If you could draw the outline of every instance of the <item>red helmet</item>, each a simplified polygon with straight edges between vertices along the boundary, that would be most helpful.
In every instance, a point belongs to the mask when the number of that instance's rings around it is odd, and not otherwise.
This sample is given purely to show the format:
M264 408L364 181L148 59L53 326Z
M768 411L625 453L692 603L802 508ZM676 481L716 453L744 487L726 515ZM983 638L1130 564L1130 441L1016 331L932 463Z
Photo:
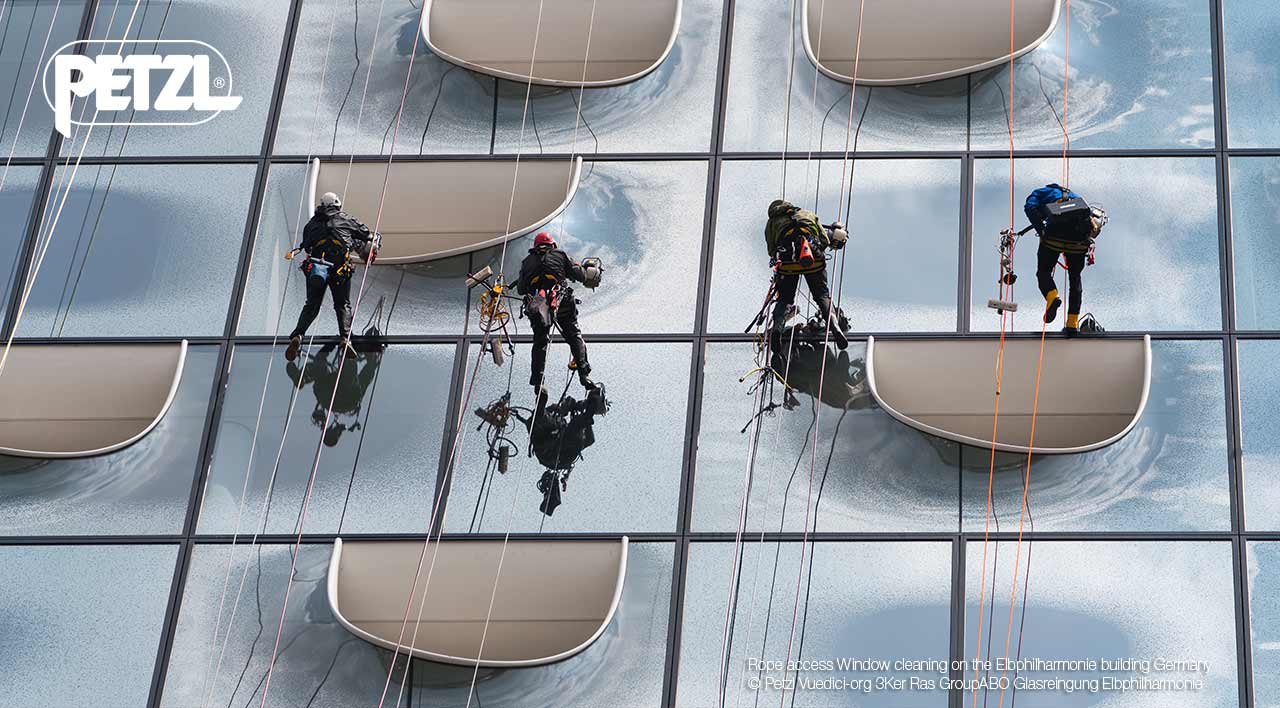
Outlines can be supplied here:
M538 233L535 237L534 244L535 248L550 245L555 245L555 238L548 232L544 231Z

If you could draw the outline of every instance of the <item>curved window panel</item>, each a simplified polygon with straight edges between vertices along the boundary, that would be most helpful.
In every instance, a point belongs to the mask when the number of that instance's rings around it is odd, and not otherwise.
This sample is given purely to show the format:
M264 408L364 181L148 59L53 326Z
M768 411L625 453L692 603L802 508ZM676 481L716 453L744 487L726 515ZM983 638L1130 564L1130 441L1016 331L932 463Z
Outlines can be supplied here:
M1070 187L1090 203L1105 207L1111 220L1097 240L1097 262L1083 272L1083 313L1094 313L1107 331L1218 330L1222 325L1215 165L1212 158L1072 158ZM971 330L998 331L1000 316L986 306L989 298L998 297L999 232L1009 225L1009 177L1007 160L976 161L973 224ZM1015 269L1019 277L1013 297L1023 309L1012 318L1016 330L1040 332L1044 301L1035 284L1038 238L1033 231L1020 238L1015 255ZM1016 167L1014 222L1016 230L1029 225L1022 208L1027 195L1042 185L1063 180L1060 158L1018 160ZM1060 266L1055 273L1060 292L1067 293L1067 276ZM1048 328L1054 333L1062 326L1065 312Z
M337 345L315 342L293 364L283 361L283 347L243 346L235 348L198 529L205 534L234 534L240 513L239 532L294 533L319 441L323 441L319 468L304 527L306 533L422 533L430 517L429 499L433 498L455 347L451 345L391 345L383 352L363 351L347 358L339 378ZM259 425L257 416L265 381L267 397ZM302 386L292 407L290 397L300 380ZM331 399L334 413L323 427ZM248 495L242 500L248 474Z
M1027 660L1052 662L1136 660L1136 666L1099 667L1097 671L1041 671L1031 665L1017 674L1022 681L1083 680L1204 682L1203 688L1177 691L1130 687L1121 699L1125 705L1157 705L1173 696L1179 705L1214 708L1239 705L1231 544L1224 542L1037 541L1033 543L991 542L986 550L985 585L982 580L984 549L981 541L967 544L966 610L964 655L973 661L981 632L983 652L989 652L992 663L1004 656L1004 637L1012 636L1007 657ZM1119 687L1110 691L1017 691L1018 699L1059 706L1097 706L1112 703ZM985 694L979 687L976 700L998 702L998 689ZM1160 669L1160 660L1194 662L1190 665ZM1010 593L1017 594L1010 633ZM981 626L978 621L980 596L986 605ZM1021 554L1016 586L1013 575L1017 554ZM995 668L986 677L995 682L1002 673ZM1011 682L1015 674L1011 667L1004 676ZM966 680L982 679L971 670ZM1023 618L1024 587L1026 591L1025 622Z
M593 333L627 333L692 332L699 280L707 164L702 162L605 162L584 164L580 186L570 206L546 228L572 258L599 257L605 269L601 286L593 290L573 283L581 315L580 320L588 338ZM504 261L507 282L514 283L533 238L509 240ZM498 261L502 249L494 247L472 255L476 270L488 265L496 272L504 269ZM531 333L527 319L519 319L515 328L524 333Z
M190 497L193 475L198 471L201 440L206 425L210 392L218 358L217 347L193 346L188 349L182 378L168 411L153 430L134 445L107 455L90 458L47 460L0 456L0 535L136 534L182 532ZM12 374L6 367L4 378Z
M881 531L953 531L957 524L959 445L908 429L875 406L865 380L865 346L853 342L846 357L829 354L824 375L822 359L813 353L793 357L791 377L799 390L795 409L778 408L771 416L763 416L745 528L753 533L803 530L807 503L812 502L810 527L822 532ZM756 401L739 378L756 367L752 344L708 344L706 351L691 526L697 531L733 532L738 528L744 483L754 427L741 432L756 411ZM822 375L823 401L817 420L816 457L813 450L814 392ZM776 387L775 402L782 404L781 387Z
M50 337L145 336L217 336L223 333L244 232L245 214L254 178L253 165L81 165L73 182L18 331L20 336ZM63 184L65 166L54 173L50 199L62 200L57 185Z
M481 668L474 682L473 704L496 708L523 708L536 705L594 708L601 706L638 707L656 706L662 704L663 675L671 597L672 545L668 543L633 543L629 546L626 584L613 622L603 635L586 651L566 661L542 667L507 669ZM412 671L413 706L441 706L464 705L473 682L473 669L415 660Z
M1231 225L1234 253L1234 287L1237 328L1243 330L1280 329L1280 304L1271 296L1275 279L1280 272L1280 257L1274 247L1274 235L1280 225L1280 159L1266 157L1235 157L1230 160L1231 194Z
M193 51L189 43L156 44L155 40L196 40L210 45L223 55L232 69L229 78L213 51L210 68L213 93L226 95L227 88L218 89L217 79L230 80L230 94L244 98L235 110L218 113L193 111L177 119L190 123L206 120L202 125L146 125L175 119L155 112L101 111L94 120L99 124L90 135L85 127L76 139L63 141L62 153L73 159L81 153L85 134L92 143L83 149L84 156L109 157L123 155L257 155L261 150L288 11L287 4L246 0L211 2L204 0L145 0L134 16L134 0L104 0L98 4L90 36L95 40L107 40L90 45L91 54L116 55L127 26L129 42L123 52L143 54ZM165 86L159 71L150 84L152 102ZM90 101L86 123L94 117L94 107ZM82 108L78 103L72 116L78 119ZM107 127L106 122L122 123Z
M1280 441L1274 421L1277 406L1280 405L1280 375L1275 366L1276 357L1280 350L1280 341L1261 340L1245 341L1238 342L1238 367L1241 427L1243 450L1242 460L1247 526L1252 530L1280 530L1280 492L1276 485L1280 478Z
M85 3L81 0L65 0L60 3L32 2L8 2L0 29L0 94L9 97L4 109L5 118L0 123L0 154L6 157L12 152L15 157L43 157L48 149L53 123L53 111L43 97L38 75L44 65L58 48L77 37ZM6 182L5 192L9 191L11 182ZM10 168L10 181L14 170Z
M1254 705L1272 705L1280 700L1280 544L1272 542L1250 542L1246 545L1249 576L1249 619L1251 635Z
M1028 502L1036 531L1218 531L1230 529L1230 496L1221 344L1215 341L1154 341L1152 345L1151 387L1146 408L1132 431L1110 447L1076 455L1036 456L1032 461ZM994 473L993 508L1001 530L1016 531L1022 501L1026 454L997 453ZM964 447L963 455L965 474L962 483L966 529L980 532L985 526L987 492L991 458L989 448Z
M1133 0L1120 4L1075 3L1071 7L1070 79L1065 120L1073 148L1205 148L1214 146L1213 78L1209 5L1201 0ZM1060 149L1062 142L1063 91L1067 25L1064 17L1051 37L1037 49L1014 63L1013 112L1014 143L1018 149ZM1006 65L972 77L971 140L972 149L1008 150L1009 69Z
M39 167L10 166L3 189L0 189L0 211L6 214L23 215L11 221L0 244L0 289L0 302L7 306L14 290L14 278L25 252L26 236L29 224L29 214L32 209L37 183L43 169ZM7 307L4 315L0 315L0 320L7 316Z
M1273 5L1266 0L1234 0L1222 6L1224 26L1223 41L1225 56L1225 81L1228 91L1228 122L1229 142L1234 147L1272 147L1280 144L1280 133L1273 118L1280 109L1280 88L1277 64L1280 60L1280 48L1272 41L1280 25L1280 18L1275 14Z
M310 0L303 2L273 152L288 155L385 154L391 152L391 140L414 44L422 42L420 31L421 3L415 0ZM418 45L396 145L396 154L489 153L493 135L494 94L498 80L474 74L433 55L423 43Z
M752 543L742 545L724 692L724 705L775 705L783 696L776 682L796 678L797 690L788 692L798 705L863 706L869 695L856 689L834 690L807 687L801 682L830 680L873 681L880 677L939 681L947 676L944 671L826 671L820 663L849 659L895 662L904 658L947 666L949 651L951 588L951 548L949 543L926 542L864 543L823 542L810 545L801 571L801 543ZM724 649L725 621L731 598L734 543L693 543L689 552L676 705L685 708L719 705L720 658ZM874 705L898 708L947 705L947 690L874 691ZM760 660L785 664L791 643L790 661L807 663L814 668L798 673L759 667ZM762 683L759 691L748 686L751 680Z
M485 435L474 430L482 421L471 412L512 391L511 403L527 421L535 404L529 381L530 344L517 344L517 352L501 370L483 361L463 425L471 427L457 454L445 523L447 532L602 532L673 532L677 519L685 436L690 348L689 344L588 344L593 379L604 386L609 411L593 415L584 404L585 394L567 367L569 348L558 343L549 348L545 378L554 405L560 402L564 434L535 424L536 446L547 450L540 457L525 457L531 429L512 418L503 441L495 444L495 455L504 443L511 448L509 469L504 475L486 468L490 459ZM538 485L547 469L545 462L573 467L559 495L560 503L548 517L541 510L545 497ZM477 356L473 347L468 354L468 378ZM563 390L576 402L559 401Z
M5 630L0 640L0 660L6 668L0 675L0 689L8 702L30 708L62 708L75 705L130 706L145 705L149 696L157 648L160 642L177 553L176 545L105 546L0 546L0 563L6 570L0 577L0 591L5 599ZM68 669L83 674L80 679L68 679Z
M275 164L269 172L258 231L255 239L237 332L243 335L279 335L285 338L292 329L305 302L305 283L298 266L301 260L285 261L283 255L301 242L302 227L315 208L301 200L309 192L307 166L299 164ZM464 282L468 272L469 256L463 255L425 263L380 266L355 272L352 283L352 303L362 282L365 289L354 324L358 333L375 322L384 334L462 334L468 299ZM308 332L320 336L332 336L338 333L331 306L326 304ZM352 213L372 228L377 210L373 213Z
M955 331L959 226L959 163L949 160L864 160L849 164L856 174L847 248L837 253L826 271L833 293L840 292L840 303L856 331ZM779 196L782 166L778 161L726 161L722 170L709 310L709 330L717 332L743 332L759 309L770 283L769 257L764 240L767 205ZM817 195L817 213L828 224L848 208L840 203L842 160L788 161L787 197L799 206L812 209ZM803 312L808 304L806 287L802 285L797 300Z
M530 91L524 81L498 81L497 126L493 152L533 154L550 153L705 152L711 144L723 8L722 0L682 0L679 32L668 56L658 67L644 77L625 85L585 90L534 86ZM593 36L592 56L600 51ZM527 92L530 98L527 113L524 106Z
M786 30L793 17L790 3L765 0L743 0L735 4L732 51L726 96L725 150L733 151L845 151L846 143L863 151L892 150L962 150L966 148L968 84L964 77L908 87L859 87L850 122L850 86L826 76L806 58L802 28L803 16L797 1L790 39ZM827 0L833 10L837 4L847 7L850 3ZM789 130L786 110L790 82ZM811 5L818 8L823 0L811 0Z

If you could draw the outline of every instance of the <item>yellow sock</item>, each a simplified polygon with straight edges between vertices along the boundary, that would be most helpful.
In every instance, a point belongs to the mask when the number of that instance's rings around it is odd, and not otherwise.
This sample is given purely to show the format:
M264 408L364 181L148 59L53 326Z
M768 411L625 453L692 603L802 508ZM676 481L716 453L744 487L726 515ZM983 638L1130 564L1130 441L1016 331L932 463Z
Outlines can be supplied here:
M1046 303L1050 304L1058 298L1058 292L1055 288L1045 295Z
M1078 328L1078 314L1068 314L1066 321L1066 327L1074 329Z

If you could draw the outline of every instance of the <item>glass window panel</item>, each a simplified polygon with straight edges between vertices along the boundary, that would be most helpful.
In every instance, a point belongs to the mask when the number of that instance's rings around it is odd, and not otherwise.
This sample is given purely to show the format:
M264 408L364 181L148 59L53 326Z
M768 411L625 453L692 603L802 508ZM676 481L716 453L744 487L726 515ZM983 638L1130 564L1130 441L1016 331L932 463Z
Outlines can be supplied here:
M313 343L309 359L302 355L293 364L283 361L283 347L239 346L234 353L200 518L199 531L207 534L252 533L255 528L271 533L294 533L330 400L334 401L333 415L324 433L321 458L304 528L306 533L422 533L430 516L429 499L433 498L455 349L453 345L390 345L382 354L362 352L345 360L340 381L337 372L339 351L334 344ZM260 425L256 422L265 384L267 397ZM289 400L300 377L303 385L294 405ZM280 461L270 498L266 497L278 456ZM249 474L248 498L241 498Z
M1211 158L1072 158L1070 187L1087 200L1105 207L1111 220L1097 240L1097 263L1084 271L1083 313L1093 312L1110 331L1187 330L1218 330L1222 327L1215 164ZM1009 225L1009 177L1007 160L977 160L975 167L971 328L976 331L997 331L1000 318L985 304L998 294L998 233ZM1043 300L1035 284L1037 237L1032 231L1021 239L1015 255L1015 270L1020 277L1014 296L1024 308L1013 320L1016 329L1039 332ZM1028 224L1023 211L1024 198L1037 187L1062 180L1062 162L1058 158L1017 160L1016 166L1014 224L1019 230ZM1062 291L1066 293L1066 275L1060 267L1056 275ZM1064 312L1050 328L1055 331L1062 326Z
M955 331L959 240L959 163L952 160L863 160L848 165L856 173L849 244L828 269L828 281L857 331ZM768 204L779 195L782 166L779 161L725 161L721 176L708 328L720 332L742 332L756 314L768 288L771 273L763 237ZM849 209L841 203L841 160L794 161L787 162L787 197L798 205L813 209L816 201L820 218L827 224ZM797 303L805 308L807 287L801 286Z
M5 231L5 236L0 241L0 288L0 301L7 306L12 296L15 274L19 265L19 259L23 256L31 209L42 168L36 167L10 166L0 193L0 210L15 217ZM6 315L0 315L2 320Z
M584 164L578 192L565 212L546 228L572 258L601 257L605 270L601 287L594 290L574 285L585 332L636 333L692 332L699 284L706 187L706 162L604 162ZM504 263L507 282L515 283L522 262L532 245L532 237L508 241ZM503 250L497 247L476 252L473 257L477 270L489 264L495 272L503 270L498 261ZM519 319L515 328L529 334L530 330L527 320Z
M127 26L129 38L143 41L125 45L124 53L165 53L165 45L154 45L147 40L196 40L207 43L224 55L233 75L228 78L215 55L209 65L214 94L227 91L216 87L217 78L230 79L232 94L244 98L236 110L218 113L195 112L182 120L208 120L200 125L144 125L165 120L163 115L126 111L97 113L97 123L120 122L126 125L100 126L84 133L92 143L84 148L84 138L63 141L62 153L73 158L83 152L84 156L157 155L257 155L261 150L289 8L288 3L247 0L143 0L130 26L136 2L132 0L103 0L98 6L90 37L108 42L91 46L92 54L115 54ZM151 85L151 98L158 96L164 84L157 78ZM191 45L179 43L167 51L192 51ZM73 112L77 119L83 109L77 105ZM95 115L91 104L86 122Z
M849 99L851 87L820 74L806 55L801 30L803 19L800 3L780 2L765 0L742 0L735 5L732 52L726 101L725 149L731 151L845 151L847 141L858 150L963 150L966 146L967 114L967 79L963 77L914 86L859 88L851 128ZM788 39L786 29L794 16L792 37ZM786 105L790 83L789 127Z
M1254 706L1271 706L1280 703L1280 544L1272 542L1251 542L1247 544L1249 579L1249 614L1252 655Z
M0 661L6 669L0 673L0 693L7 702L27 708L64 708L68 706L140 706L147 702L177 556L177 545L116 546L0 546L0 597L4 598L5 631L0 634Z
M1206 148L1214 146L1213 79L1209 4L1203 0L1131 0L1122 4L1076 3L1071 6L1070 82L1067 99L1066 122L1073 148ZM1062 20L1048 41L1015 63L1013 138L1018 149L1062 147L1063 81L1067 24ZM1008 150L1008 66L972 76L972 149Z
M256 705L260 700L271 657L291 565L292 545L242 545L198 545L194 548L184 590L160 705L173 708L207 705ZM269 705L281 708L334 708L377 704L388 674L392 653L357 638L336 621L330 610L325 583L332 547L328 544L304 544L299 551L283 631L271 679ZM396 691L403 677L403 656L398 662L385 706L407 705L407 701L396 702Z
M300 261L283 261L283 255L301 242L302 226L312 214L314 206L302 203L308 168L300 164L275 164L269 172L258 232L254 242L238 329L241 335L278 335L286 338L293 328L305 301L305 283L298 268ZM353 307L362 282L364 290L354 324L358 333L373 323L385 334L462 334L466 315L467 293L463 283L468 271L468 255L419 264L381 265L355 273L352 285ZM338 330L328 294L323 308L308 332L317 336L336 336ZM353 214L373 229L377 214Z
M1280 111L1280 85L1276 67L1280 62L1280 49L1273 39L1280 28L1280 17L1275 14L1274 5L1266 0L1233 0L1222 5L1224 27L1223 38L1225 57L1225 80L1228 91L1228 124L1229 140L1232 147L1272 147L1280 144L1280 134L1273 117Z
M221 336L239 257L255 170L252 165L81 165L75 176L19 329L20 336L50 337L139 336ZM56 213L64 188L64 166L54 174L50 200Z
M396 144L396 154L489 153L493 135L495 79L475 74L435 57L422 41L419 26L421 4L412 0L347 0L307 0L302 7L274 149L275 154L388 154L391 149L391 138L415 42L417 50ZM323 91L317 96L323 74Z
M779 688L763 685L758 692L748 687L748 680L784 679L783 671L749 670L749 660L785 662L792 643L791 660L817 663L856 658L893 662L906 658L947 664L949 653L951 588L951 545L937 542L853 543L824 542L812 544L801 575L799 542L784 543L745 543L741 548L724 705L773 705L782 697ZM720 660L724 647L734 552L733 543L691 543L686 585L677 706L694 708L719 704ZM948 705L947 690L884 690L871 693L800 688L793 693L796 706L855 706L940 707ZM875 680L878 676L939 681L946 673L929 672L816 670L787 675L800 680Z
M816 458L812 449L814 412L812 395L822 367L817 355L794 358L792 379L802 387L795 410L779 409L763 420L757 451L746 528L753 533L803 530L807 501L814 500L810 527L825 532L876 531L955 531L958 521L958 445L908 429L875 406L865 383L865 344L851 343L848 360L829 356L823 388L839 395L828 395L819 413ZM739 378L756 366L752 344L739 343L707 344L692 523L696 531L731 532L738 528L751 431L741 432L756 410L755 399Z
M1280 329L1280 306L1272 295L1273 285L1280 270L1280 259L1274 246L1274 236L1280 226L1280 159L1266 157L1237 157L1230 160L1231 193L1231 224L1234 253L1235 303L1237 328L1245 330Z
M1019 706L1155 706L1174 701L1177 705L1211 708L1239 705L1231 544L1224 542L1037 541L1033 543L991 542L986 550L986 574L983 582L984 545L979 541L967 545L965 656L973 662L981 635L983 659L995 662L1006 655L1004 637L1011 636L1007 657L1051 661L1131 659L1149 664L1150 672L1119 667L1085 671L1019 671L1018 678L1034 681L1053 680L1203 680L1200 691L1129 690L1017 691ZM1158 660L1203 662L1204 671L1156 670ZM985 696L980 687L977 699L997 702L998 689ZM1010 596L1015 590L1019 601L1010 613ZM989 679L998 680L1001 671L993 667ZM985 605L979 625L980 597ZM1020 570L1013 587L1015 563Z
M528 429L514 419L507 434L513 448L510 469L505 475L485 473L489 450L484 438L473 429L481 422L468 412L462 426L471 426L457 454L459 460L451 490L445 528L451 532L533 532L674 532L677 518L685 434L690 346L682 343L588 344L593 380L604 385L610 410L592 421L593 444L583 449L562 494L562 505L548 518L539 509L543 496L536 486L545 468L525 454L529 438ZM528 380L530 346L522 343L504 371L483 362L468 410L478 409L513 389L512 405L523 406L526 419L535 404ZM546 384L555 403L562 391L581 401L585 394L565 367L570 357L567 346L555 343L548 352ZM578 417L579 425L588 423L587 417Z
M1033 457L1028 502L1036 531L1225 531L1231 527L1222 353L1221 344L1215 341L1156 341L1152 343L1151 387L1146 409L1133 430L1115 444L1089 453ZM1026 460L1026 454L997 453L992 504L998 521L991 524L1007 532L1017 530ZM985 525L991 450L965 446L963 488L967 530L980 532Z
M578 113L579 90L533 86L530 92L524 82L499 81L495 153L541 153L706 152L711 142L723 12L723 0L684 0L678 37L667 59L649 74L636 81L621 86L588 89L582 97L581 120L575 137L575 123ZM526 93L530 94L527 117L525 110ZM521 138L522 117L525 127Z
M0 456L0 535L139 534L178 534L184 527L194 476L200 468L199 455L218 356L217 347L206 346L189 348L183 376L171 407L156 428L134 445L108 455L74 459L40 459Z
M1256 340L1238 342L1239 395L1243 452L1242 462L1247 524L1251 530L1280 530L1280 490L1276 485L1280 479L1280 438L1275 423L1275 415L1280 402L1280 373L1275 366L1276 358L1280 351L1280 341L1263 341Z
M8 95L4 118L0 125L0 155L20 157L43 157L48 149L53 123L53 112L40 91L39 76L46 62L59 47L76 38L84 11L84 1L65 0L61 3L39 2L11 2L7 4L0 36L0 95Z
M602 636L582 653L563 662L539 667L507 669L481 669L475 681L474 705L492 708L524 708L537 705L571 708L597 708L604 705L619 708L654 708L661 705L670 601L673 550L671 544L629 544L625 585L616 615ZM465 706L474 669L415 660L413 668L413 706Z

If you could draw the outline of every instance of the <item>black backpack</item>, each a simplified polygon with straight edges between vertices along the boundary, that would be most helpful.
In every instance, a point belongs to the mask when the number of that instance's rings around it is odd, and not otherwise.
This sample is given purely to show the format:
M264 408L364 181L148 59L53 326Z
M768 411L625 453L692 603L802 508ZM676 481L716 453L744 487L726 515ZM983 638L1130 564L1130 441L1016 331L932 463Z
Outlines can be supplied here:
M1046 228L1046 232L1050 237L1066 241L1082 243L1088 241L1093 233L1092 210L1084 199L1077 196L1043 204Z

